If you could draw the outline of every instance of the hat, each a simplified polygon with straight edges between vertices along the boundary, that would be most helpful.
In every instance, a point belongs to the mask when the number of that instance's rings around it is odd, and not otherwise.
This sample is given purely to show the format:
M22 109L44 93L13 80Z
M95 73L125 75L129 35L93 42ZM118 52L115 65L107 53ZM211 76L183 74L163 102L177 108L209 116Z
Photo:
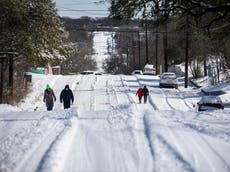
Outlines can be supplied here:
M48 84L46 84L46 89L50 89L52 87Z
M66 86L64 87L69 89L69 85L64 85Z

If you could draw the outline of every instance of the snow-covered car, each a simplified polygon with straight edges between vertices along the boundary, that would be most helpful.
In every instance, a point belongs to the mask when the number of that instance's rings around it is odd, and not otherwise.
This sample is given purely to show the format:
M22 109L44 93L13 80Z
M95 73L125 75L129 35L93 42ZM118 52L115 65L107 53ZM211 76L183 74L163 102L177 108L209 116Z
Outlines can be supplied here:
M143 69L143 74L146 75L155 75L156 73L156 68L155 70L154 65L150 64L146 64Z
M166 73L162 73L160 76L159 85L160 88L165 87L173 87L177 89L178 87L178 80L176 74L171 72L164 72Z
M132 73L132 75L143 75L143 74L142 70L134 70Z
M216 96L203 96L199 102L197 103L198 109L198 111L215 110L216 109L224 109L224 105L220 97Z

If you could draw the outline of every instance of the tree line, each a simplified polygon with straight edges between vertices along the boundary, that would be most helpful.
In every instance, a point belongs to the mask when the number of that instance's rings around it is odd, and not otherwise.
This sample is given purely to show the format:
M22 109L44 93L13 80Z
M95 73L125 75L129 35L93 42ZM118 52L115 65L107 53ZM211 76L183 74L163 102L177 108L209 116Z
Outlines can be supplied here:
M147 25L148 21L152 21L155 26L151 29L157 33L159 30L164 32L163 37L163 52L164 70L167 71L167 67L169 64L170 60L177 61L177 58L182 58L185 63L186 72L185 77L187 85L188 79L188 66L195 63L197 64L203 62L205 67L208 61L214 61L218 63L214 65L219 71L220 67L226 68L230 67L230 46L229 42L230 22L230 3L226 0L189 0L185 1L175 0L147 0L143 1L135 0L131 1L115 0L104 0L110 2L110 17L117 19L126 20L128 21L134 18L138 18L143 25ZM181 43L176 48L169 36L173 34L178 36L176 41ZM199 69L195 70L199 65L193 65L192 67L195 77L200 75ZM173 54L177 54L179 56L169 57ZM184 55L180 54L184 51Z
M68 36L60 19L55 8L55 4L50 0L32 0L34 1L26 0L1 0L0 3L0 64L1 71L0 97L0 103L5 102L12 102L11 100L16 97L13 95L20 95L19 100L23 94L19 92L25 92L23 81L24 72L27 72L29 67L45 65L50 62L60 60L68 56L72 50L72 46L66 42ZM15 84L12 84L14 80Z

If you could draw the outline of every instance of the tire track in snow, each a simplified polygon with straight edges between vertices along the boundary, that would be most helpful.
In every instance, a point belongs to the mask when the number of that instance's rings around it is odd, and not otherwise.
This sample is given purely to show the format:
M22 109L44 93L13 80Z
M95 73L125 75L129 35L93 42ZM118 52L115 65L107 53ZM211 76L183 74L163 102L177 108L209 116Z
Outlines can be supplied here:
M186 139L190 140L191 145L193 148L193 150L194 154L199 156L200 157L196 157L195 161L198 161L200 163L204 161L208 162L204 164L209 164L209 167L212 168L208 170L215 171L214 163L209 160L211 159L207 158L206 154L202 151L200 147L202 145L199 145L196 143L197 139L195 142L193 138L186 136L185 135ZM206 167L206 171L208 169L207 165ZM199 160L202 159L202 161ZM199 143L201 143L200 141ZM194 149L195 147L195 151Z
M113 80L112 79L108 79L106 82L106 91L108 98L109 103L112 108L114 109L118 104L118 98L115 90L112 85L114 84L112 84Z
M119 105L120 107L120 104L117 91L121 91L119 87L119 86L116 85L120 83L120 79L119 81L112 79L108 78L108 79L106 82L106 92L108 99L109 104L113 110L111 115L109 116L108 121L111 125L110 126L110 130L112 142L112 148L120 147L119 148L119 149L112 149L113 151L113 159L115 162L115 164L119 164L120 165L118 169L116 170L121 171L127 171L129 166L124 158L124 155L127 153L123 150L125 149L120 149L121 148L125 145L122 143L118 141L122 140L124 141L123 137L124 137L123 133L121 136L119 133L117 137L115 137L115 136L117 132L117 128L115 131L114 129L114 125L116 125L115 127L127 127L126 125L128 117L126 118L125 116L129 115L123 112L125 111L120 110ZM118 146L117 146L113 143L117 143L120 145ZM132 131L131 134L133 134Z
M167 127L165 124L165 127L168 133L167 137L170 137L174 144L175 144L175 149L174 146L171 146L172 142L171 144L164 139L164 137L159 135L159 138L165 143L168 148L183 165L182 164L182 168L186 168L184 169L190 171L195 171L195 168L194 170L191 163L190 165L190 162L183 156L182 152L184 152L184 151L181 146L181 142L179 142L178 138L180 138L178 134L177 136L177 131L171 132L173 131L169 128L168 124ZM177 114L173 111L171 112L175 115ZM165 118L165 123L167 123L167 121Z
M160 90L163 95L163 96L165 99L169 107L173 110L177 109L175 108L170 104L168 94L165 94L167 93L163 90L165 89L160 89Z
M149 125L148 120L147 118L146 120L146 124L151 133L150 136L149 135L154 150L155 152L155 157L156 171L164 171L173 168L177 171L188 171L190 172L195 171L189 161L181 154L182 150L180 147L180 143L179 143L177 138L174 133L171 130L167 124L168 122L163 119L162 117L155 113L153 115L155 123L157 124L153 125ZM164 135L165 131L167 133L167 137L165 139ZM172 143L168 142L167 139L173 141ZM163 159L161 156L162 154L165 155ZM163 131L163 133L160 132Z
M38 160L41 160L34 163L38 163L38 165L37 166L33 165L33 167L36 167L36 170L27 169L23 168L24 169L19 171L53 171L49 168L56 168L56 166L54 167L52 163L55 162L54 159L57 158L57 151L56 147L60 144L60 142L65 134L70 128L69 128L72 124L71 120L73 116L74 116L76 112L71 110L63 110L63 112L62 116L65 116L65 118L57 119L54 118L55 121L56 119L58 123L54 126L47 136L41 143L37 149L33 152L32 156L27 159L30 159L30 164L34 157L36 161L37 157L38 156L42 157ZM57 124L61 124L62 125L61 127ZM52 134L51 131L54 133L56 134ZM29 162L29 160L26 161ZM50 164L51 162L51 166Z
M187 161L179 151L178 151L172 146L171 145L165 138L160 135L157 134L156 137L159 142L161 142L161 143L166 151L167 153L168 151L167 156L170 155L170 159L173 159L177 161L172 162L172 161L169 163L174 163L174 165L173 166L178 168L180 168L176 170L188 171L191 172L195 171L190 163L190 162ZM173 137L174 139L176 138L174 137Z
M146 138L149 149L150 152L153 160L153 171L156 171L156 158L154 148L152 144L151 145L150 131L146 121L145 115L141 118L144 125L144 134ZM125 88L125 92L130 101L132 101L132 103L136 102L134 100L128 92L128 90L130 90L127 85L128 84L124 84L124 80L122 76L120 76L123 88L124 86ZM152 108L153 106L153 110L157 110L155 108L155 106L152 100L150 99L149 99L151 106ZM135 74L137 84L138 84L139 87L141 84L136 75ZM137 104L135 104L136 109L138 109Z
M135 100L129 95L128 91L132 90L128 88L127 83L126 85L122 75L120 75L120 80L122 84L122 87L126 88L125 89L125 93L130 103L131 104L135 104Z
M214 165L217 164L223 164L222 167L224 167L226 171L230 171L230 167L226 161L222 157L208 142L199 132L195 130L196 141L194 140L194 136L192 139L191 136L186 135L186 139L190 140L190 143L194 143L193 144L197 151L193 151L196 153L198 152L199 154L198 156L199 160L199 164L200 162L202 166L202 161L204 165L204 163L203 161L207 162L207 164L209 164L210 169L208 169L208 170L212 171L216 171L217 169L218 168ZM203 146L206 150L204 151L202 150ZM206 155L208 150L209 153L208 154L209 156ZM197 143L198 139L199 141L199 146ZM192 130L192 128L187 128L190 130ZM200 159L200 156L204 157ZM211 157L212 157L212 159L208 158ZM207 167L204 169L207 170ZM214 157L216 158L213 158ZM216 163L217 162L219 163Z
M193 105L192 107L186 100L184 95L182 91L178 88L177 90L180 94L181 99L183 100L185 105L190 109L193 109Z
M28 153L25 155L29 155L23 160L22 159L20 166L19 165L15 171L40 171L41 168L49 151L51 150L53 146L57 141L64 131L65 129L65 127L60 127L59 122L56 122L54 126L53 124L53 127L49 129L49 131L47 134L39 144ZM29 162L34 165L27 166L26 164ZM30 169L31 167L36 168L37 166L37 169Z
M95 88L96 80L94 75L82 75L80 81L78 81L78 87L74 90L76 97L76 103L79 105L77 106L85 110L91 111L95 110Z
M116 164L120 164L119 171L126 171L128 170L127 165L125 162L126 162L123 155L126 154L121 150L123 149L112 149L113 150L114 160L114 161L118 161L117 162ZM120 138L118 139L119 138L115 138L115 134L113 129L111 128L110 130L112 138L112 146L113 148L116 147L114 143L116 143L117 140L120 140ZM122 146L119 142L119 148L122 148L123 146L123 144Z
M165 98L167 103L172 110L181 110L185 111L193 109L191 108L193 107L189 106L181 92L177 89L176 88L176 92L173 88L173 90L169 90L164 88L162 88L160 89L162 93ZM171 97L169 96L172 92L174 97ZM177 91L179 93L179 97L177 93ZM176 102L175 100L176 98ZM182 103L179 103L180 102Z
M163 139L163 137L157 134L152 134L155 136L153 136L154 138L151 137L150 131L150 127L146 118L144 116L144 120L146 128L146 136L148 137L149 143L151 147L152 154L154 157L155 163L155 170L153 171L157 171L160 169L156 169L158 159L160 159L160 158L156 156L160 156L160 154L158 155L156 154L156 150L154 149L157 149L156 146L157 145L161 144L161 150L162 152L162 148L165 152L168 152L171 156L171 158L176 157L177 157L178 162L175 162L175 164L179 163L182 164L180 168L187 169L187 171L194 171L192 168L191 164L185 160L181 154L180 154L175 150L174 150L172 146ZM168 99L168 97L163 90L160 89L165 98L167 105L173 110L175 109L170 103ZM149 99L150 104L154 111L157 110L158 110L158 108L150 96ZM156 144L152 144L151 140L153 139ZM138 78L137 78L139 85L143 85L139 82ZM174 136L173 135L173 139L176 140ZM168 128L169 132L172 132L169 130ZM169 161L171 161L170 158ZM157 144L156 142L157 140ZM174 165L176 166L178 165ZM183 167L184 166L186 167Z
M159 152L157 154L157 150L158 150L156 146L160 146L160 150L166 152L171 156L168 160L169 160L169 164L172 163L171 158L172 158L178 161L175 162L175 166L178 166L178 162L180 165L179 169L183 169L183 171L190 171L190 172L194 171L191 164L178 152L163 138L164 137L155 133L154 133L150 134L151 131L146 118L144 115L144 120L146 128L146 137L148 137L149 142L154 160L154 171L162 171L158 168L157 170L157 161L162 158ZM170 103L169 98L165 93L164 91L160 89L165 98L167 105L173 110L177 109L175 108ZM158 108L150 96L149 95L149 100L150 104L154 111L157 110L158 110ZM175 143L176 142L177 143L175 135L171 132L169 128L167 127L168 132L172 134L171 135ZM138 79L137 75L136 77L139 84L140 85L142 85ZM155 144L152 144L151 140L153 140ZM151 135L153 134L155 136L151 137ZM162 162L164 161L162 160L161 160Z
M179 160L183 160L181 162L185 165L185 169L193 171L220 171L218 170L225 171L229 171L229 168L230 169L228 164L222 157L208 142L204 137L203 135L198 132L190 132L192 129L189 127L186 128L189 130L180 130L180 126L177 130L174 124L171 129L171 127L167 125L164 125L163 133L165 133L162 135L158 134L158 136L156 135L152 137L156 140L157 137L161 139L162 140L162 144L165 143L168 148L169 148L175 153L175 157L179 157ZM168 124L166 123L172 122L168 120L170 119L164 118L160 118L160 116L156 116L156 121L163 121L160 123ZM174 117L178 114L176 112L172 112ZM219 167L218 167L214 164L219 164ZM191 156L193 156L194 160L191 159ZM184 143L183 141L186 140L186 142ZM167 134L164 132L167 131ZM189 145L187 144L186 143L190 143ZM178 128L178 124L176 124L177 126ZM203 165L206 164L206 166ZM209 156L206 155L208 154Z
M210 150L214 151L213 152L216 156L217 157L219 158L220 162L224 162L225 168L226 166L226 171L230 171L230 167L228 162L226 162L226 160L212 147L209 143L202 135L198 133L201 138L206 144L210 149ZM214 163L213 161L212 165Z
M106 83L107 87L106 89L108 100L109 98L109 103L113 111L111 115L109 115L108 119L107 119L109 123L113 125L113 124L118 123L126 127L129 123L131 117L129 113L125 111L124 112L124 107L126 110L126 105L128 108L129 102L130 101L123 103L125 102L121 102L118 100L126 100L125 98L119 99L119 95L125 95L123 94L118 94L118 92L123 93L124 91L125 90L121 90L120 83L121 85L121 80L116 80L116 81L109 79L108 78L107 85ZM117 87L116 84L119 84ZM114 112L116 113L113 113Z
M130 133L131 135L130 139L134 141L136 155L139 155L137 156L132 156L137 158L135 159L141 164L139 167L138 164L132 163L134 164L132 164L134 168L142 169L146 167L142 166L141 165L143 164L143 160L141 160L142 154L143 153L137 150L139 150L138 147L140 147L140 142L137 140L139 140L135 134L135 132L144 132L144 130L136 129L135 128L132 123L130 124L130 119L134 119L133 118L129 111L126 112L126 111L120 109L120 106L118 109L116 108L114 109L116 114L115 115L114 113L115 117L119 118L119 115L117 117L117 114L121 114L121 118L116 122L120 123L120 121L123 121L125 129L124 131L131 129ZM128 111L130 104L132 104L133 103L137 109L137 105L138 104L134 103L133 97L130 95L129 91L129 87L128 89L125 79L120 75L118 79L118 80L111 82L113 93L114 93L116 98L114 99L117 101L117 105L119 106L124 103L128 105ZM131 164L127 164L122 167L121 168L125 171L127 171L128 168L127 167ZM120 152L118 156L125 154L125 150L120 150L117 152ZM148 164L149 163L150 163L148 158L144 163ZM125 164L123 163L127 161L123 159L120 164ZM125 102L120 102L119 100L129 100ZM138 119L143 121L143 117L141 118L136 117L138 118ZM130 128L130 125L133 125L131 126L133 129ZM123 94L118 94L118 92L121 93ZM124 140L122 137L121 140ZM146 141L148 144L147 138ZM118 147L122 147L122 144L121 146ZM123 117L126 116L126 118Z

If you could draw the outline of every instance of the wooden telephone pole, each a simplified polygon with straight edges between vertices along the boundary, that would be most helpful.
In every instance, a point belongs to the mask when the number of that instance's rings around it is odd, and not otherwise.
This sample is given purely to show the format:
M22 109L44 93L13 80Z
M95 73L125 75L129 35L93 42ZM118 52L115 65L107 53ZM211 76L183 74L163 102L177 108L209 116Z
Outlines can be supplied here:
M3 103L3 98L4 82L4 72L5 64L7 65L8 69L9 76L8 81L8 87L10 95L14 94L13 93L13 70L14 72L13 63L14 58L13 60L13 58L19 54L15 52L0 52L0 68L1 66L0 73L1 71L0 78L1 76L0 81L0 103Z
M184 87L187 88L188 86L188 60L189 56L188 58L189 54L189 18L187 14L186 19L186 28L187 26L186 31L186 38L185 53L185 80Z

